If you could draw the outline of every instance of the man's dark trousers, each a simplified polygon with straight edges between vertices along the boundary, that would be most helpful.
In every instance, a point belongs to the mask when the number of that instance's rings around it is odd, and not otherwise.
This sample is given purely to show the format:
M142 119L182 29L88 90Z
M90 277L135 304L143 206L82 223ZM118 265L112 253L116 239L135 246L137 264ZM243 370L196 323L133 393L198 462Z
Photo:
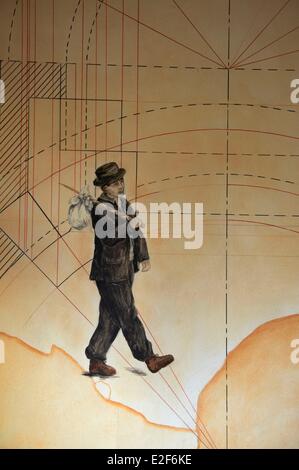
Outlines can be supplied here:
M92 359L106 360L106 355L109 349L116 337L120 329L121 329L134 357L140 361L144 361L148 358L153 355L152 344L146 337L145 331L143 325L137 315L132 289L134 277L134 269L133 262L130 262L129 271L129 279L118 282L106 282L102 280L97 280L96 284L101 297L99 311L100 309L99 323L85 351L87 358Z

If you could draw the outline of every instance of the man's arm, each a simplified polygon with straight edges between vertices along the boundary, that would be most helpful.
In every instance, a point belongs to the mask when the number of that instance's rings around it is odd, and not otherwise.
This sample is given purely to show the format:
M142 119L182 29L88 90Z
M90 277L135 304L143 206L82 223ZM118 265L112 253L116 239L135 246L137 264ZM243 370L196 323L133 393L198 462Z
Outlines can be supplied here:
M142 265L142 272L149 271L151 267L149 254L147 245L146 241L138 222L134 229L138 232L138 236L133 238L134 251L134 255L139 263ZM128 215L129 220L134 218L139 215L134 210L130 210L130 203L126 200L126 207Z

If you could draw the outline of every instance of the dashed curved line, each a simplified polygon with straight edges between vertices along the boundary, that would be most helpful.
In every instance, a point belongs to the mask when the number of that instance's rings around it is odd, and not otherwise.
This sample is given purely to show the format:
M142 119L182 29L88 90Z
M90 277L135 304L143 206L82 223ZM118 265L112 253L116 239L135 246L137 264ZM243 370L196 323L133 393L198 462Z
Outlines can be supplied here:
M171 65L147 64L122 64L124 65L113 63L108 63L107 66L110 67L120 67L141 68L145 68L177 70L188 70L192 71L209 70L222 70L227 71L222 67L211 67L205 66L197 67L193 66ZM296 69L290 68L286 69L272 68L251 68L253 69L239 67L230 70L237 71L263 71L276 72L274 71L283 72L296 72ZM99 66L105 65L107 64L95 63L90 63L90 65L94 65Z
M167 135L171 135L184 133L195 132L227 132L227 129L228 128L195 128L193 129L188 129L177 131L172 131L141 137L137 139L133 139L129 141L123 142L123 145L131 144L132 143L136 143L136 140L141 141L151 139L157 137L162 137ZM90 158L98 154L115 149L121 144L117 144L110 147L101 150L88 156L76 161L69 164L64 167L57 170L41 180L41 181L35 184L30 190L30 191L41 184L45 181L49 179L56 174L61 172ZM299 137L291 135L272 132L268 131L264 131L251 129L233 128L229 128L228 130L232 132L240 132L269 135L272 135L276 137L280 137L293 140L299 140ZM8 205L5 209L6 209L10 206Z
M225 173L215 172L217 173L204 173L198 174L198 173L186 175L180 175L170 178L169 177L158 180L154 180L141 184L137 186L139 188L143 186L162 182L166 181L170 181L176 179L183 178L187 178L201 176L225 176ZM230 177L231 176L252 177L266 179L285 183L290 184L297 184L293 181L287 180L283 180L279 178L274 177L270 177L262 175L257 175L245 173L246 174L234 173L229 173Z
M79 6L80 6L81 0L78 0L76 7L74 11L71 23L69 29L69 31L67 39L65 54L65 59L66 65L68 62L68 58L70 41L73 27L75 21Z
M91 37L93 33L93 29L98 15L103 4L102 0L101 0L97 2L97 8L96 13L92 22L91 29L90 27L89 35L87 43L86 61L87 62L89 58L89 54L91 42Z
M255 221L238 219L229 219L229 221L234 221L239 222L250 223L256 225L262 225L267 226L272 228L276 228L287 231L299 234L299 231L292 229L287 228L282 226L271 224L268 223Z
M180 134L192 132L227 132L227 129L228 128L196 128L192 129L188 129L177 131L172 131L141 137L137 139L133 139L129 141L123 142L123 146L132 143L136 143L137 140L142 141L151 139L155 137L162 137L168 135ZM115 149L121 144L117 144L110 147L104 149L81 159L71 163L60 169L55 171L51 174L44 178L33 186L30 191L44 182L56 174L61 172L75 165L81 164L81 162L94 156L100 153ZM257 134L273 135L273 136L285 138L295 140L299 140L299 136L295 136L284 134L267 131L263 131L251 129L233 128L229 128L228 130L232 132L245 132Z
M15 7L13 12L12 17L10 28L9 38L8 49L8 62L10 59L10 53L11 45L12 33L14 25L14 21L18 5L19 1L20 0L16 0Z
M29 250L33 248L34 244L35 245L51 232L56 229L53 228L46 233L32 244L23 252L21 254L14 264L16 264ZM41 251L34 259L35 260L36 259L48 249L51 245L57 241L56 239L54 242L52 242ZM61 235L61 239L62 238L69 233L70 233L71 229ZM56 226L56 228L65 223L68 220L65 220ZM11 284L10 282L6 288L1 292L0 297L6 289ZM11 282L13 282L20 273L19 272ZM21 272L28 267L26 265L21 271ZM19 248L18 244L17 247Z
M282 217L299 218L299 214L274 214L256 213L252 214L248 213L228 213L228 216L248 217ZM84 266L88 264L92 260L88 260L81 266L77 268L65 279L59 284L59 287L70 277L74 274ZM32 244L30 246L25 252L27 252L47 235L56 229L52 228L36 241ZM225 216L226 214L219 212L211 211L213 212L203 212L203 216L215 216L217 217L221 216ZM68 220L66 219L56 226L56 228L68 221ZM62 235L62 238L70 232L68 231ZM45 247L45 251L49 248L50 244L48 247ZM260 222L255 222L258 223Z
M66 46L65 53L65 58L66 68L68 63L69 48L73 26L75 21L79 6L80 6L81 0L78 0L77 4L74 11L69 29ZM66 98L64 105L64 112L65 130L65 140L66 142L67 135L67 131L68 111L68 101ZM60 144L64 139L62 139L57 143L55 143L55 145ZM44 148L42 152L46 150ZM54 146L52 143L52 147Z
M289 194L295 196L299 196L299 193L292 192L279 189L270 187L256 185L252 185L240 184L229 183L229 186L235 186L257 188L262 189L275 191Z
M288 194L295 196L299 196L299 194L297 193L292 192L279 189L270 187L266 187L257 185L250 185L234 184L230 184L229 182L228 186L238 186L243 187L241 186L269 190L280 192ZM160 191L156 191L139 195L137 199L148 196L161 193L164 191L158 190ZM189 186L180 186L176 189L188 188L201 186L202 185L191 186L187 185ZM293 217L297 217L296 213ZM260 216L264 214L259 214L259 216ZM170 188L168 189L172 189L174 188ZM276 216L280 216L282 215L278 215Z
M294 229L289 229L285 227L267 223L255 221L246 220L242 219L228 219L229 222L235 221L238 222L252 223L253 224L269 226L271 228L276 228L288 231L298 233L299 235L299 231L293 230ZM67 278L66 278L62 281L61 282L58 287L59 287L76 273L87 265L92 261L92 258L91 258L73 271L73 272L69 274ZM229 216L233 215L242 216L259 216L259 214L234 214L230 213ZM226 215L226 214L217 213L212 213L208 214L204 213L204 215L215 215L219 216ZM295 215L290 215L295 217L299 217L299 213ZM271 213L267 215L271 216Z
M106 124L106 125L122 119L129 118L137 115L141 116L147 113L165 110L175 109L187 107L200 106L227 106L228 104L232 106L261 107L259 108L296 113L299 111L291 109L285 109L277 107L273 107L266 105L261 105L238 103L229 103L221 102L219 103L195 103L181 104L169 106L165 106L154 109L149 109L142 112L134 113L127 115L120 116L116 118L106 121L100 122L94 125L95 126L86 127L75 133L71 134L70 138L78 136L83 133L89 131ZM61 139L60 143L61 142L65 139Z
M191 103L184 105L175 105L167 107L160 107L156 109L152 109L146 110L142 113L138 113L140 115L154 111L166 110L173 109L183 108L184 106L188 107L197 106L210 106L227 105L227 103ZM130 115L121 116L111 120L105 122L105 121L99 123L94 126L87 128L82 129L82 130L72 134L70 137L75 137L101 126L106 124L106 125L121 119L136 116L137 112ZM20 166L36 156L41 154L50 148L52 148L62 142L66 140L66 135L65 138L61 139L57 142L53 143L49 146L42 149L33 155L22 161L22 163L11 168L8 172L1 176L0 181L8 174L12 171L20 167ZM268 109L285 111L290 112L298 112L295 110L285 110L281 108L275 107L271 107L264 105L243 104L237 103L232 103L233 106L248 106L252 107L256 106ZM297 154L293 156L298 156Z
M98 1L97 4L96 13L92 22L91 29L90 27L89 35L87 43L86 59L86 63L88 61L91 42L91 38L93 33L93 29L102 6L102 1ZM85 107L85 129L87 128L88 116L88 111L87 98L86 96ZM85 130L85 141L84 145L85 149L85 152L87 152L87 133ZM86 186L87 170L87 163L85 160L85 184ZM67 134L67 130L66 128L66 132Z
M64 224L69 219L65 219L53 228L49 230L43 235L34 241L25 251L26 254L30 249L31 249L39 242L49 234L59 227L60 226Z
M149 154L166 155L171 154L169 155L192 156L205 156L203 157L212 156L227 156L227 152L202 152L180 151L155 151L139 150L139 154ZM299 154L293 154L259 153L258 152L252 153L233 153L229 152L228 155L230 158L231 156L240 158L241 157L295 157L299 157Z

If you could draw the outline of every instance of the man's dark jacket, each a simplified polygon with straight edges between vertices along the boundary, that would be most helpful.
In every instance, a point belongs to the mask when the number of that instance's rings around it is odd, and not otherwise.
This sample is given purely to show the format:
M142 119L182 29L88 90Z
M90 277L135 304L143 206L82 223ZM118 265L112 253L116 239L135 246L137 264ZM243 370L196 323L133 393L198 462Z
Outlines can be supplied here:
M118 282L130 279L129 278L130 252L130 239L126 230L126 237L121 238L117 237L113 238L100 238L95 234L94 244L95 243L94 253L90 275L90 280L102 280L108 282ZM145 238L139 235L137 238L131 238L133 245L133 258L134 272L139 271L139 263L149 259L149 255ZM91 213L93 229L97 222L104 215L97 215L95 212L98 203L111 203L116 211L118 208L117 203L108 196L102 193L93 206ZM116 214L115 219L116 235L119 222ZM126 201L127 208L130 202Z

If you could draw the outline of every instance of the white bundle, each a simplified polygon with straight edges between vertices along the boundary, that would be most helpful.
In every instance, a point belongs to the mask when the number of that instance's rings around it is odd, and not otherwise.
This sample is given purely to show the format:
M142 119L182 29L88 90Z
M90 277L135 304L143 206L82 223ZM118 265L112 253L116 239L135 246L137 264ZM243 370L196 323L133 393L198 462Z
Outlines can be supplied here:
M84 186L77 195L72 197L69 202L68 217L68 221L71 227L80 230L87 227L91 226L91 210L93 206L94 200L92 196L90 195L88 186Z

